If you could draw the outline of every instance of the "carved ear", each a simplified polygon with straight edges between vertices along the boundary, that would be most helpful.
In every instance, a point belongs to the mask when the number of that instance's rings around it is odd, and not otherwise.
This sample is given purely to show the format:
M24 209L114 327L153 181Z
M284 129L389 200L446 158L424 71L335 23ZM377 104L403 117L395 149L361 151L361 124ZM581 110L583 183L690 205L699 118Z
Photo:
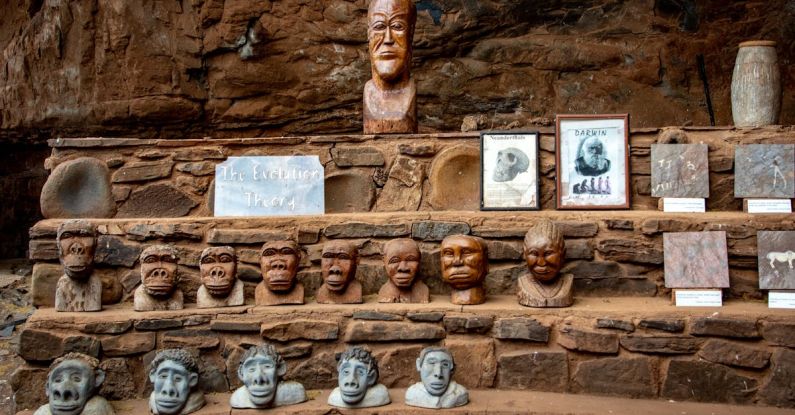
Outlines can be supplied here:
M286 363L283 361L281 361L278 366L277 368L277 372L276 372L279 378L281 378L286 374L287 368Z
M99 388L104 381L105 380L106 374L104 370L98 367L95 371L95 388Z
M189 376L189 386L191 389L195 387L198 383L199 379L199 375L196 373L190 373Z
M156 372L155 368L152 368L149 372L149 379L152 384L156 383L155 382L156 375L155 372Z
M242 361L240 365L238 365L237 374L238 377L241 382L243 381L243 366Z
M422 363L421 358L418 357L416 360L416 368L418 372L421 371L421 365Z
M377 382L378 381L377 372L375 369L372 369L368 371L367 380L368 387L370 387L374 386Z

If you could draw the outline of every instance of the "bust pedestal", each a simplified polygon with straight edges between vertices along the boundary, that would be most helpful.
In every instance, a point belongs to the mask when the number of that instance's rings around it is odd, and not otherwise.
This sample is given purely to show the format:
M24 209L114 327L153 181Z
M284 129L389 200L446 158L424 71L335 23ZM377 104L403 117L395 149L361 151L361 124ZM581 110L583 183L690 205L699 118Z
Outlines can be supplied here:
M262 282L257 285L255 292L255 304L267 306L297 304L304 304L304 287L302 283L296 282L294 287L290 291L278 292L272 291L266 286L265 282Z
M380 90L371 79L365 84L363 108L364 112L364 134L373 134L417 133L416 90L415 82L412 78L404 88L388 90Z
M542 283L537 280L530 274L525 274L519 278L517 295L519 304L529 307L543 308L566 307L573 305L572 287L573 287L573 274L566 274L549 283Z

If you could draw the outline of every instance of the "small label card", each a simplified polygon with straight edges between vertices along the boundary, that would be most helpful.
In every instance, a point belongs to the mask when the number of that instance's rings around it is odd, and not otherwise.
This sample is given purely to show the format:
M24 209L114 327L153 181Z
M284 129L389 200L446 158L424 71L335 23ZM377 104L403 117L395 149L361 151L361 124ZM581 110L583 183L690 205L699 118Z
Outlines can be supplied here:
M678 307L722 307L722 294L721 289L689 290L678 289L674 291L675 297L675 305Z
M747 209L748 213L792 213L792 204L790 199L747 199Z
M769 291L768 300L769 298L769 308L795 309L795 292L791 291Z
M671 213L691 213L689 212L701 213L705 212L705 198L663 198L663 211Z

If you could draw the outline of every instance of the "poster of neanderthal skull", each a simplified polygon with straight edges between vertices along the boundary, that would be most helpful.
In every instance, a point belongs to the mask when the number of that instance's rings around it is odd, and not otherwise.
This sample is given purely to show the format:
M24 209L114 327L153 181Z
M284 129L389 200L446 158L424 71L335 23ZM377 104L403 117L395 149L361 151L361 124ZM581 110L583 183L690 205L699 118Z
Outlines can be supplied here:
M759 289L790 290L795 289L795 231L758 231L757 236Z
M558 209L614 209L629 208L628 129L628 114L619 115L559 115L556 120L556 141L557 203Z
M490 132L481 134L481 158L482 162L481 181L481 210L536 210L540 208L539 194L538 159L538 132L517 132L503 133Z

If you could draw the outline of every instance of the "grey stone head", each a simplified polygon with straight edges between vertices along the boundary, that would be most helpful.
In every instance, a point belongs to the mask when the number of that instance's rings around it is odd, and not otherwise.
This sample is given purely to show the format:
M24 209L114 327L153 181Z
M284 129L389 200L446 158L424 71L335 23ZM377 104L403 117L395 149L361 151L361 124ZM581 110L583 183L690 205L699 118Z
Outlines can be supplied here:
M64 268L66 275L73 279L82 280L86 279L90 276L93 269L93 262L96 243L96 229L92 224L84 220L67 220L58 227L57 234L57 242L59 258Z
M79 353L69 353L57 359L51 364L46 383L46 394L49 400L50 412L54 415L74 415L81 414L87 402L95 393L105 379L105 372L99 368L99 361L92 357Z
M349 405L355 405L363 400L369 388L377 384L379 374L377 362L369 350L356 346L349 348L340 355L337 366L339 387L343 402Z
M421 352L416 362L416 367L420 374L421 380L427 392L434 396L440 396L444 394L450 383L455 370L455 364L452 354L448 349L441 347L426 347Z
M287 370L286 364L273 345L265 343L261 345L249 348L243 355L237 372L240 380L244 383L250 399L253 404L258 407L267 407L274 401L279 381L285 374Z
M504 182L513 180L518 174L528 171L529 166L529 158L524 152L516 148L508 148L499 151L497 155L497 162L492 179L496 182Z
M150 403L154 413L167 415L180 414L185 407L192 390L198 385L199 377L199 369L197 359L188 351L181 349L166 349L159 352L150 365L149 378L154 386Z

